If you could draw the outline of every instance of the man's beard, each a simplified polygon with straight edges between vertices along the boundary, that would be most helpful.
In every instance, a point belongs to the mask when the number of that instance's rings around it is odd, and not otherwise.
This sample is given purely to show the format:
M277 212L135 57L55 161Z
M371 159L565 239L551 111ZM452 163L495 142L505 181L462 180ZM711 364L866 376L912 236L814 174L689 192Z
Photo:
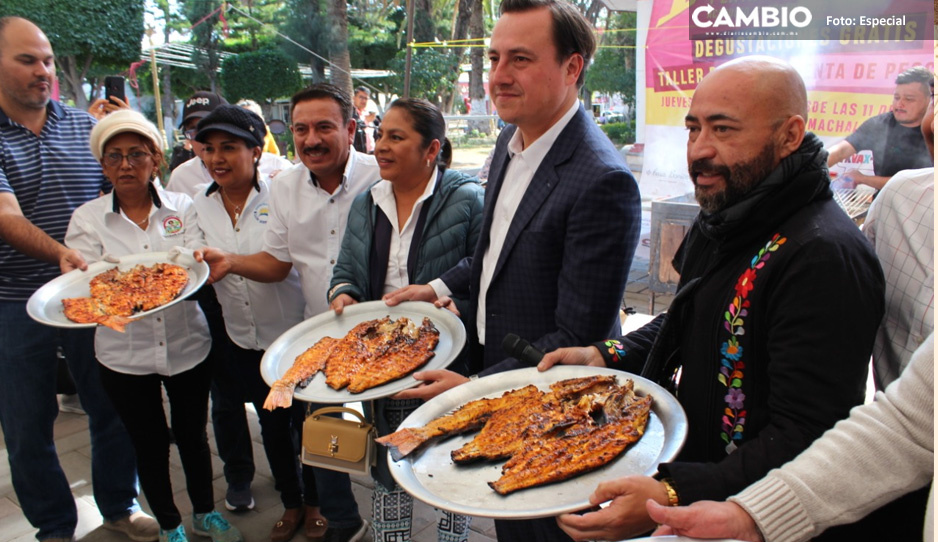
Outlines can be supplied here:
M709 214L713 214L729 207L743 200L749 192L769 175L774 168L775 152L773 145L769 143L750 161L737 163L730 166L714 166L710 160L696 160L689 165L689 172L695 186L695 197L702 210ZM703 192L696 184L696 175L701 172L715 173L724 177L726 186L723 190L711 193Z

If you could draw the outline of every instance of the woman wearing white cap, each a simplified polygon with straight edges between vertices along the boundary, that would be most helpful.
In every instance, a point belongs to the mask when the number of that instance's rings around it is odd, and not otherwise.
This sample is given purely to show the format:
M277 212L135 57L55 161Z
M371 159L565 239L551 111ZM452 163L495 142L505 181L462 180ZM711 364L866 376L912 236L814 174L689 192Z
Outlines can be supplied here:
M169 397L172 429L181 458L193 511L193 531L219 542L240 542L241 534L214 510L211 462L206 430L210 366L205 361L211 344L205 317L195 301L184 301L157 313L136 320L122 333L98 326L95 337L95 354L99 362L102 383L130 435L135 448L140 485L160 526L160 541L183 542L187 540L180 513L174 503L169 470L170 436L163 408L162 388ZM90 135L91 149L115 190L81 206L73 214L65 238L66 245L79 251L88 263L113 256L166 251L179 246L195 248L202 238L189 196L163 191L154 180L165 163L159 131L143 115L129 109L113 112L95 126Z

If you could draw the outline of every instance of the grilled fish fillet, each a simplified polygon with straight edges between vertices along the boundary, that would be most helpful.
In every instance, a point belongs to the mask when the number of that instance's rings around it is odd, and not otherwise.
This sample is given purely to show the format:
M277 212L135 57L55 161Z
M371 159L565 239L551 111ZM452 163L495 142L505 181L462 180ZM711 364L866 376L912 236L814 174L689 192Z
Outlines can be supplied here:
M506 392L500 397L469 402L452 413L436 419L422 427L401 429L376 441L391 448L392 457L397 461L434 438L467 432L481 427L479 434L471 441L450 453L455 464L464 464L479 460L509 459L499 480L489 485L499 493L506 494L528 487L564 480L595 469L610 462L641 437L647 423L652 396L636 397L632 380L620 386L614 376L593 376L563 380L550 386L550 391L544 392L532 386Z
M506 392L501 397L479 399L465 404L450 414L438 418L420 428L405 428L377 439L375 441L389 447L393 458L399 460L434 438L455 435L481 428L493 414L501 410L512 410L532 396L540 397L544 394L536 386L530 385L519 389Z
M173 264L157 263L150 266L138 265L127 271L120 271L117 266L97 275L90 280L89 285L91 297L63 299L64 313L67 318L78 323L96 323L124 333L125 325L134 320L128 318L137 312L150 310L166 304L178 297L188 283L188 274L185 268Z
M548 438L525 441L524 449L509 460L503 467L503 475L496 481L488 483L499 494L505 495L518 490L568 479L604 466L620 455L629 445L639 440L644 432L650 410L652 396L646 396L631 403L624 415L599 426L582 425L555 438Z
M435 355L434 351L439 341L439 332L426 317L413 340L406 331L400 334L403 338L388 348L381 356L374 360L366 360L367 365L353 375L347 389L351 393L358 393L396 379L413 371L427 363Z
M325 337L297 357L292 367L286 372L282 378L274 382L263 406L267 410L273 410L277 408L286 408L291 406L295 387L309 382L315 374L324 367L332 352L340 340L329 337Z
M421 366L434 356L433 352L439 341L439 332L427 317L419 328L406 317L395 320L386 317L381 319L364 321L355 326L341 339L325 337L312 347L296 358L294 364L281 379L274 383L264 405L265 409L272 410L279 407L290 407L296 386L304 387L319 370L326 374L326 384L334 389L348 388L350 393L358 393L401 377Z

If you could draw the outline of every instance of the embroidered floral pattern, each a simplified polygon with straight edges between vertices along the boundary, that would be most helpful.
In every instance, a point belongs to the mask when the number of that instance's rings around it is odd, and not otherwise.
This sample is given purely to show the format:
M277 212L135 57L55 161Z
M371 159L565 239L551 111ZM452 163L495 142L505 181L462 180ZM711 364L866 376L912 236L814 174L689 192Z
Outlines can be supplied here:
M623 360L626 353L624 345L620 341L613 339L603 341L603 344L606 349L607 359L607 363L617 363Z
M736 442L742 439L746 421L745 394L742 389L746 366L743 359L744 349L739 343L739 338L745 334L745 322L750 304L747 296L754 288L758 273L770 258L787 239L776 233L772 238L752 259L749 266L738 278L734 288L734 296L724 315L724 328L730 335L721 346L721 367L717 377L720 383L728 389L724 399L726 405L722 419L722 430L721 437L727 444L726 449L728 454L736 449Z

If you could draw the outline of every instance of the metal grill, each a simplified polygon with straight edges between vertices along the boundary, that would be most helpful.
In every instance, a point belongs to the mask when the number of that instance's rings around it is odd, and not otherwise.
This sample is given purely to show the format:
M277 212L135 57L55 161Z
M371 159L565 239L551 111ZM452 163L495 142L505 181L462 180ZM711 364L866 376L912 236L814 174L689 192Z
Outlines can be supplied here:
M865 218L871 204L874 192L866 189L849 189L842 188L833 190L835 200L841 206L851 219L856 220Z

